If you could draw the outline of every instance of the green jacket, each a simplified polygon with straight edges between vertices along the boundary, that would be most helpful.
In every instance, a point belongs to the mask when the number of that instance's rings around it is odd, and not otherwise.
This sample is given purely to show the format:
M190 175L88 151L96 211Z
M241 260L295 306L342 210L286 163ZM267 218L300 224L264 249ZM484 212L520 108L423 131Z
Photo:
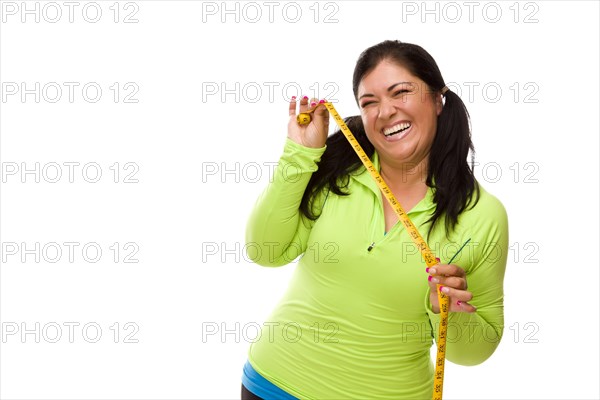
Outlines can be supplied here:
M434 371L430 350L439 327L439 315L432 312L425 263L401 223L397 223L386 235L381 192L364 167L350 177L348 188L352 195L340 196L330 193L319 197L317 207L322 213L316 221L307 220L299 211L300 202L311 175L325 149L308 148L287 139L272 181L257 200L247 225L246 246L249 257L261 266L276 267L290 263L301 255L286 293L263 325L261 333L248 351L248 359L257 372L287 392L301 399L339 399L360 398L397 399L431 399ZM503 284L508 248L508 225L506 212L500 201L480 186L481 196L476 206L462 213L455 231L446 239L443 219L437 224L428 241L431 251L446 264L464 243L471 239L452 263L466 270L468 286L474 297L470 303L477 307L477 313L450 313L449 320L446 359L460 365L474 365L485 361L496 349L503 333ZM408 214L425 239L429 226L425 222L435 208L431 187L425 196ZM376 168L381 168L376 151L371 159Z

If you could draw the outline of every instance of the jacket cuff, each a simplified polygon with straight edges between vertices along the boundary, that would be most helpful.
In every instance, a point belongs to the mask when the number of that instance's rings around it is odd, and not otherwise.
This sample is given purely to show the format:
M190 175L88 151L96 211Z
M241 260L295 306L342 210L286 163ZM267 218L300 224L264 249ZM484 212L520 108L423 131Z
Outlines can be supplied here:
M317 170L317 164L320 160L323 153L324 153L327 146L320 148L313 148L302 145L295 142L289 138L286 138L283 154L281 158L283 162L287 165L290 173L299 172L313 172Z

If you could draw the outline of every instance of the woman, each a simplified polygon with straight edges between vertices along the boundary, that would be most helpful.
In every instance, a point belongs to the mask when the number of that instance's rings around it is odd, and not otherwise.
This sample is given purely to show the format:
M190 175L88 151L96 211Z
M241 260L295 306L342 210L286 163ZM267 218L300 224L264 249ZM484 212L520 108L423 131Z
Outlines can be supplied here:
M503 204L478 184L466 159L472 147L467 110L460 98L446 87L435 60L421 46L388 40L363 51L354 70L353 90L361 114L345 121L395 196L441 262L428 270L406 230L340 131L327 138L329 118L325 105L300 99L299 112L315 108L311 123L301 126L296 119L296 98L289 105L288 137L272 182L258 199L247 225L246 240L256 251L249 255L261 266L283 266L302 254L287 292L264 324L260 337L251 345L242 378L242 399L312 399L431 399L434 367L429 352L439 328L439 310L436 283L440 283L451 300L446 356L449 361L466 366L482 363L495 351L503 332L503 283L508 245L508 222Z

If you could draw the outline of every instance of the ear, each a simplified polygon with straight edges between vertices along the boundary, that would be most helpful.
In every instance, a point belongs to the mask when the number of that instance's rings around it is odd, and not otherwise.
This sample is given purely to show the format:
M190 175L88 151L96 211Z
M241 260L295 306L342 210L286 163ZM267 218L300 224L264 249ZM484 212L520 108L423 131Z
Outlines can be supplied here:
M441 113L443 109L443 95L440 94L436 96L436 111L438 117Z

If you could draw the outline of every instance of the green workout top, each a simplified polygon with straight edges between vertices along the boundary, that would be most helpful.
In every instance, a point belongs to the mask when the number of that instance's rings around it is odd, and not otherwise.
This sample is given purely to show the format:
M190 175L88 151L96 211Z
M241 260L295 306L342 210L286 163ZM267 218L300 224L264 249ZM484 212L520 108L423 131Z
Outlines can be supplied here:
M316 221L307 220L298 210L304 191L325 149L308 148L287 138L282 155L271 182L259 197L248 220L245 247L250 258L259 265L267 267L283 266L299 258L288 289L263 325L260 333L249 348L248 359L257 372L285 391L301 399L428 399L432 397L434 368L430 351L438 332L440 317L431 310L425 261L400 222L386 233L381 192L364 166L350 176L347 189L349 196L341 196L324 191L316 200L315 210L321 214ZM461 365L477 365L490 357L499 344L504 329L503 286L508 247L508 221L504 205L480 186L480 199L474 207L463 212L454 231L446 237L443 218L437 224L427 241L433 253L445 264L467 243L452 262L465 270L469 289L474 294L471 303L478 308L475 313L449 313L446 360ZM429 188L424 198L407 213L426 240L430 224L425 222L434 210L433 191ZM376 151L371 159L376 168L381 168Z

